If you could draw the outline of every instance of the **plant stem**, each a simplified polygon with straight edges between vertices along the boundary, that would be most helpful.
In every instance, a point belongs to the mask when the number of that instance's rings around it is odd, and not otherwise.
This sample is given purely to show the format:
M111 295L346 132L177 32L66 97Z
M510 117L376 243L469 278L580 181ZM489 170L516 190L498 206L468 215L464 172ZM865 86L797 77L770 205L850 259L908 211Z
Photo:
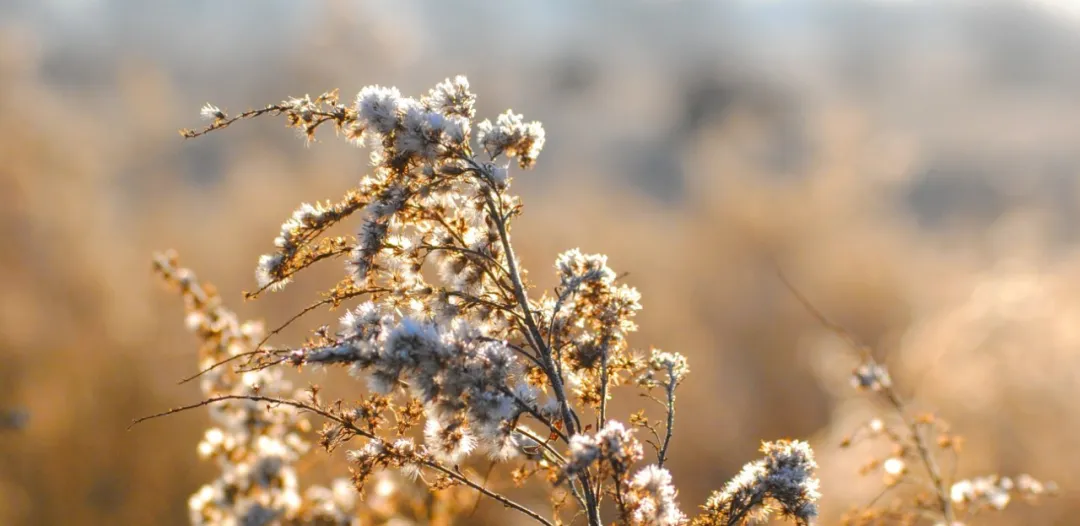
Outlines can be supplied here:
M921 460L926 468L941 509L942 517L947 525L956 523L956 514L939 467L916 422L907 414L906 405L890 382L882 384L882 394L898 414L905 426L910 432ZM787 278L778 267L776 273L783 284L802 306L828 330L839 336L858 353L864 364L873 367L879 367L869 347L843 327L831 321L804 296Z
M577 434L575 422L566 397L565 390L554 363L551 350L547 345L535 321L510 241L505 218L500 207L496 206L495 201L489 191L485 196L489 214L497 228L507 262L507 267L514 289L514 293L520 307L531 338L545 365L546 371L559 405L569 438ZM580 477L587 506L587 513L590 526L602 526L596 497L587 476Z
M666 460L667 451L673 434L673 429L675 414L675 396L674 392L676 387L676 381L669 368L669 382L667 386L667 417L665 437L661 448L658 454L658 467L662 468Z
M920 458L925 466L936 494L946 524L954 524L956 520L955 511L948 491L936 460L919 428L919 424L906 413L906 405L891 386L885 386L884 391L885 397L896 411L911 434Z

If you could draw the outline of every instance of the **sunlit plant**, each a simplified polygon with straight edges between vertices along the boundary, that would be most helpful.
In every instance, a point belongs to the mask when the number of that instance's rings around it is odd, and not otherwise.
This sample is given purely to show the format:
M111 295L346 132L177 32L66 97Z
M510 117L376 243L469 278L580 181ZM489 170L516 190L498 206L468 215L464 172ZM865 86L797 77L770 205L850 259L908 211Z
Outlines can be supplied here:
M666 467L675 425L676 393L690 369L680 353L636 350L630 343L641 295L608 266L607 257L569 249L554 260L557 287L538 296L513 248L512 225L524 208L511 189L515 175L534 166L546 140L542 126L508 110L493 121L475 121L475 96L464 76L442 82L420 98L404 97L396 88L366 87L350 102L341 102L336 92L293 99L233 116L208 103L201 114L211 122L201 130L182 130L184 137L197 137L261 115L278 115L310 141L322 126L332 126L339 137L370 150L371 172L337 201L301 205L283 224L270 252L258 259L254 297L286 287L306 268L328 259L344 260L344 278L282 326L268 332L255 323L243 323L169 253L154 259L159 274L179 288L187 304L188 326L203 341L198 375L206 399L165 413L209 406L215 423L197 449L221 467L221 478L199 490L189 501L194 524L355 524L406 519L421 523L449 521L467 506L459 496L466 493L496 502L540 524L737 525L775 515L806 525L818 516L819 485L813 452L805 441L764 442L761 459L750 463L690 517L678 506L676 484ZM913 436L897 462L921 459L930 469L940 517L956 523L955 494L977 501L980 485L945 487L915 423L895 394L885 368L869 360L855 374L858 386L886 395ZM302 490L292 465L309 450L309 417L323 421L316 440L325 451L346 449L352 479ZM356 402L326 398L315 386L295 392L282 377L284 368L341 367L363 381L367 392ZM303 344L272 348L267 341L301 316L319 308L340 309L339 324L315 328ZM544 487L549 505L544 509L515 500L508 489L489 485L474 467L483 455L514 484ZM664 416L653 420L642 411L615 416L609 404L616 395L635 392L659 404ZM354 235L330 235L330 228L348 219L356 225Z

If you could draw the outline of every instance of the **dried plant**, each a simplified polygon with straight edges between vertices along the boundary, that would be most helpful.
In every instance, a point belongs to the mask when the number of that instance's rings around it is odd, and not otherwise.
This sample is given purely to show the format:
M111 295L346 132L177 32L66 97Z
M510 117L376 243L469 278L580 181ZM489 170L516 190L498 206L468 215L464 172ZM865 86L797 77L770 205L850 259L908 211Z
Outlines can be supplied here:
M221 471L220 477L196 492L189 500L191 524L312 524L327 525L380 524L393 519L401 521L403 510L426 510L418 517L413 517L419 523L443 523L455 495L445 494L437 501L426 495L409 495L399 479L385 473L376 480L374 496L359 504L350 480L336 479L329 487L311 486L301 491L295 465L309 450L311 425L305 417L303 404L284 400L295 394L279 368L265 368L242 371L219 367L200 376L199 381L214 423L198 446L199 457L215 460ZM177 266L175 253L155 256L154 267L163 279L177 288L185 302L187 327L200 338L199 363L207 366L250 352L264 335L261 323L240 322L235 313L225 307L211 286L198 283L192 271Z
M881 458L871 458L861 469L861 475L879 472L883 475L884 490L870 505L847 514L843 520L844 524L854 526L877 524L930 524L946 526L968 525L977 513L990 510L1002 511L1015 496L1030 500L1057 492L1053 482L1041 482L1026 474L1020 474L1014 478L992 475L970 479L957 479L954 474L964 441L962 437L953 433L946 422L932 413L915 411L910 403L898 391L886 366L876 359L871 349L842 327L832 322L780 273L780 279L807 310L827 329L839 337L858 353L859 365L852 371L851 384L855 389L868 393L881 401L888 411L873 418L842 441L841 446L847 448L859 441L881 439L889 445L889 453ZM877 501L902 488L910 489L885 506L876 505ZM951 465L953 474L946 473L943 467L947 462Z
M777 515L807 525L818 515L819 484L813 452L805 441L780 440L762 445L763 458L749 463L691 519L680 510L671 474L664 468L675 424L676 391L690 370L680 353L635 351L628 342L641 296L608 266L607 257L569 249L555 260L556 288L536 299L514 250L510 228L523 206L510 191L513 171L532 168L546 140L542 126L508 110L492 121L475 122L474 97L464 76L441 83L419 99L404 97L395 88L365 87L351 104L342 103L336 92L290 100L233 116L208 103L201 112L211 123L201 130L182 130L184 137L197 137L261 115L280 115L310 141L322 125L331 125L342 138L371 150L372 171L338 201L301 205L282 226L273 252L259 258L253 297L285 287L303 270L326 259L344 259L345 276L320 299L271 332L239 321L169 255L156 257L158 273L179 286L187 304L189 325L203 341L199 374L206 400L146 418L209 406L218 427L209 431L198 450L221 465L221 478L191 497L192 522L252 524L287 523L348 524L367 513L387 473L398 473L392 484L429 489L434 500L456 503L461 492L475 492L546 526L583 519L591 526L612 522L637 525L737 525ZM936 421L910 416L884 369L867 355L855 376L859 385L880 394L895 407L901 430L880 423L877 434L894 438L899 449L886 471L918 461L926 467L935 501L918 501L903 513L924 513L953 525L960 503L993 502L1005 479L947 486L925 436ZM352 477L348 485L364 498L342 490L342 483L300 492L292 466L307 450L307 414L322 418L317 443L328 452L345 447ZM284 368L340 367L365 380L370 393L358 401L325 398L316 386L295 394L281 376ZM518 486L531 482L544 486L551 510L538 510L489 485L471 466L482 452ZM318 327L301 346L267 347L268 340L302 316L321 307L345 309L337 327ZM608 407L616 392L635 391L658 404L665 417L653 420L643 410L615 420ZM330 229L354 215L359 225L355 235L330 235ZM855 522L880 520L886 514L862 514ZM1034 481L1007 483L1034 493ZM451 504L439 506L449 516L460 510Z

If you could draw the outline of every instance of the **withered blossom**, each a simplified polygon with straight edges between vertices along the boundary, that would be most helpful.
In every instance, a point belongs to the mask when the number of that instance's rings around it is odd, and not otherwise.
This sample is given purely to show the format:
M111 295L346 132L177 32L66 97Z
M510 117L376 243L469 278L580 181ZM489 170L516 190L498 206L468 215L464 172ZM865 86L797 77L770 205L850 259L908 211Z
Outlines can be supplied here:
M460 491L475 492L544 525L560 524L575 506L590 526L602 526L601 501L612 499L621 524L674 526L690 520L678 507L671 475L664 467L675 423L675 393L690 371L683 354L654 350L645 357L628 342L642 301L639 291L621 281L604 256L571 249L555 258L556 288L535 298L512 242L512 225L524 208L511 189L518 170L534 168L547 138L541 124L508 110L492 120L476 121L476 98L464 76L443 81L421 97L407 97L393 87L367 86L347 105L334 92L294 98L230 117L209 103L201 113L212 122L200 131L184 130L184 137L197 137L244 119L280 114L310 142L321 126L332 126L345 141L370 150L371 170L338 200L302 204L282 224L269 252L257 261L253 297L288 286L304 269L329 260L340 260L344 275L323 297L271 332L239 321L169 258L159 258L159 271L180 287L189 306L188 324L206 343L198 376L208 400L176 411L209 405L218 422L198 447L199 455L219 461L223 475L191 498L192 522L199 524L355 524L377 512L384 518L418 506L380 507L388 494L405 495L414 487L433 498L450 499ZM816 516L817 483L812 452L804 442L766 443L764 456L712 498L694 523L709 524L721 514L742 520L770 503L802 524ZM346 449L351 479L301 491L293 465L309 450L309 416L325 421L316 439L323 450ZM547 483L553 511L546 516L489 485L475 470L478 454L485 454L518 485L533 479ZM364 385L347 400L330 400L315 386L296 393L282 376L286 368L344 368ZM317 307L342 308L337 325L316 328L301 345L269 348L266 339ZM665 418L653 422L642 410L628 417L629 425L609 414L609 402L623 386L659 403ZM347 220L354 224L352 235L329 235L330 229Z

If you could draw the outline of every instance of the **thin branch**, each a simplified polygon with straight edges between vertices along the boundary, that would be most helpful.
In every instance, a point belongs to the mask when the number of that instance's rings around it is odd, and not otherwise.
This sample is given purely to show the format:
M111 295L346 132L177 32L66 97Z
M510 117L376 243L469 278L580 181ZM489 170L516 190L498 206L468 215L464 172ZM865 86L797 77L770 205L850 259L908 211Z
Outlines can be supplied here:
M524 410L548 428L550 432L554 433L568 445L569 439L567 435L530 405L519 397L505 386L499 386L500 391L514 399L517 404Z
M803 307L812 316L825 328L829 331L839 336L852 348L857 351L864 360L874 360L869 347L861 343L856 336L851 333L844 327L833 322L821 311L804 295L791 282L777 264L776 273L781 282L789 292Z
M278 351L262 349L262 346L268 342L271 338L279 333L301 317L318 308L319 307L333 302L333 300L328 298L310 305L291 317L285 322L271 331L258 342L254 350L234 355L219 361L201 370L195 374L180 380L178 384L184 384L196 379L217 368L243 357L252 357L259 354L273 354Z
M445 228L454 240L463 247L469 246L462 237L446 220L441 214L433 213L428 214L436 221ZM512 287L508 286L501 277L495 275L486 265L482 267L484 272L500 289L512 295L513 293ZM498 261L491 258L497 268L508 278L511 273L505 268Z
M576 434L575 420L570 416L570 410L565 391L560 378L554 373L556 369L552 359L550 349L544 345L544 340L535 321L529 301L515 261L513 249L510 242L506 225L490 193L486 197L490 214L494 219L502 243L514 288L514 292L533 343L540 353L552 382L552 386L561 409L563 419L569 435Z
M260 349L236 354L217 362L199 371L193 375L181 379L177 384L184 384L196 379L206 374L219 367L227 364L239 359L246 358L250 359L256 355L263 354L270 354L272 355L289 351L278 349Z
M179 407L155 414L146 416L136 419L128 426L129 430L136 425L146 421L210 405L219 402L229 400L247 400L289 406L317 414L342 426L357 435L370 439L381 440L373 434L357 426L351 422L329 411L313 405L285 399L256 395L223 395L210 398L197 403ZM492 491L473 481L459 471L449 469L436 461L422 457L417 459L420 464L438 471L486 496L495 500L507 507L515 510L546 526L555 526L552 522L535 512L501 494Z
M677 386L677 381L671 373L669 368L669 381L666 387L667 395L667 418L665 435L662 446L658 454L658 467L662 468L666 460L668 448L673 434L673 430L675 414L675 390Z
M267 290L284 282L297 274L301 271L325 259L342 255L350 252L354 247L350 246L346 246L334 250L319 254L311 258L300 266L293 268L254 291L243 293L246 300L254 299L258 297ZM316 231L315 235L307 236L299 241L297 248L308 246L307 242L319 235L329 227L329 225ZM293 258L289 257L287 261L294 262ZM295 256L295 252L291 255Z
M133 420L127 429L130 430L135 426L147 421L175 414L229 400L247 400L288 406L309 411L344 425L346 422L340 417L318 407L292 400L256 395L219 395L192 404L181 406L151 415L141 417ZM356 427L357 434L371 439L376 437Z
M445 290L447 295L461 298L469 302L486 306L508 314L521 321L521 315L515 311L512 307L481 298L467 293L449 290Z
M608 366L610 343L610 335L604 338L601 348L601 395L598 428L601 428L606 422L607 404L609 381L609 375Z
M492 491L473 481L458 471L451 470L436 462L424 459L423 464L442 473L499 502L505 507L513 509L522 513L528 516L534 520L546 526L555 526L555 524L532 510L516 502L501 494Z
M517 426L514 431L523 435L535 442L549 454L553 458L554 458L559 466L564 466L567 460L551 445L549 440L545 440L535 434L529 429L523 426ZM586 503L573 479L570 479L569 484L571 492L580 505L583 510L587 507Z
M238 121L255 118L267 114L281 115L295 109L295 105L287 103L273 104L269 105L264 108L255 110L248 110L235 116L222 119L217 119L209 125L200 130L181 129L180 133L186 139L196 138L214 131L223 129ZM347 113L330 113L323 111L314 110L311 115L323 118L312 125L313 129L324 122L332 120L340 123L347 120Z
M909 416L905 403L889 381L881 384L881 392L909 431L920 458L931 480L943 517L948 525L956 521L956 514L945 482L941 474L940 468L916 421ZM828 330L842 338L858 353L867 365L878 366L869 347L861 342L851 333L841 326L832 322L794 287L777 265L777 274L783 284L802 305L813 316Z
M623 497L624 493L622 487L622 480L618 474L611 474L615 484L615 499L620 516L620 518L625 524L630 524L630 515L626 505L625 499Z
M555 305L553 309L548 329L548 338L547 342L548 348L554 348L554 344L553 340L554 336L554 326L565 299L576 294L577 288L573 287L568 291L564 291L559 294Z
M482 486L486 487L497 464L497 461L491 461L483 478L484 482ZM479 508L482 500L482 494L478 494L476 499L470 512L466 515L466 519L471 519Z
M266 334L256 346L256 351L260 348L273 337L277 335L300 318L320 307L333 303L333 298L327 298L309 305Z
M508 274L505 268L492 256L478 251L467 248L448 245L438 245L422 244L418 247L430 251L443 251L456 252L480 258L493 264L497 268L505 274ZM440 220L440 222L446 227L446 223Z
M546 347L544 340L536 324L520 273L517 267L515 255L509 239L505 217L499 212L502 206L496 207L491 191L485 197L490 216L494 219L504 251L504 255L507 261L507 268L514 287L514 292L534 344L546 365L547 371L559 404L568 435L573 436L576 432L576 428L562 382L557 373L552 358L550 348ZM587 504L587 510L590 526L601 526L597 497L593 492L587 476L581 478ZM487 173L470 158L469 163L482 173Z

